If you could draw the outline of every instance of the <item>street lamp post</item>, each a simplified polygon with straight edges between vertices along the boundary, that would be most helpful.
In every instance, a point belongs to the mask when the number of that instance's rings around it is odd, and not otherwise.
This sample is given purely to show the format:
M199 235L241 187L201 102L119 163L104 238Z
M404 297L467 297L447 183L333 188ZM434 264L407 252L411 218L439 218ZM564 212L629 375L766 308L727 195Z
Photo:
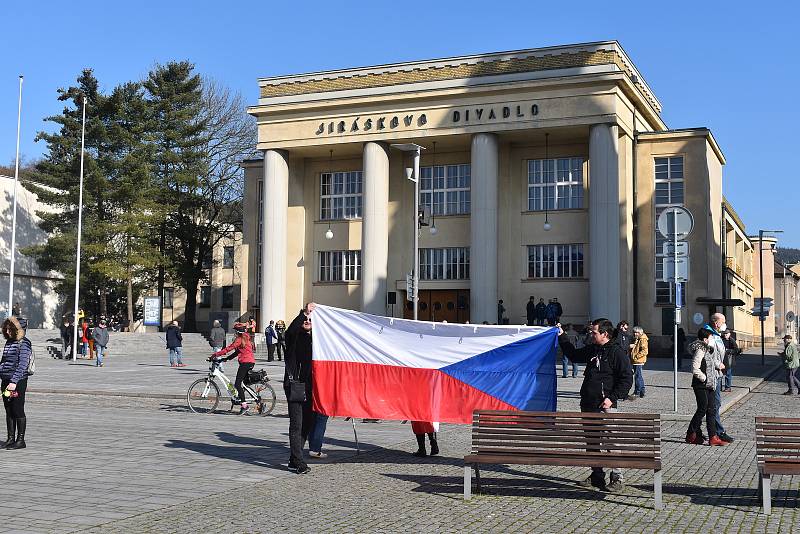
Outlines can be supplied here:
M414 211L413 216L414 220L413 251L414 262L412 270L413 301L413 319L418 320L419 280L419 230L420 226L419 213L419 198L420 182L419 178L420 168L420 158L423 147L414 143L406 143L402 144L392 144L391 147L411 154L413 161L412 167L405 168L406 178L415 183L414 194Z
M15 166L13 202L12 231L10 257L8 309L8 317L12 315L14 307L13 299L14 289L15 265L16 233L17 211L17 198L19 178L19 156L20 138L21 116L23 77L19 75L19 82L18 122L17 127Z
M72 356L73 361L77 360L78 322L80 279L81 246L83 195L84 161L85 130L86 114L86 98L84 94L83 98L82 115L81 150L80 157L79 194L77 233L76 268L75 291L74 302Z
M761 343L761 362L763 367L765 364L765 338L764 323L766 318L764 315L764 282L763 259L763 239L765 233L784 233L780 230L759 230L759 276L761 304L759 310L760 333Z

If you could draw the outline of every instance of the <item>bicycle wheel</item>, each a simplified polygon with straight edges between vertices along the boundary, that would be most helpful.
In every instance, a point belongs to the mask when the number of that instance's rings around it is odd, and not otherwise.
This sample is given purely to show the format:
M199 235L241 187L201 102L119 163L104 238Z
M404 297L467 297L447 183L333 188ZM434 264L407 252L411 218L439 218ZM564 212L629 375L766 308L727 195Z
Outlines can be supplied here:
M220 390L216 383L207 379L200 379L191 384L187 393L187 402L190 410L195 413L213 413L218 405L220 397Z
M255 389L261 398L261 402L258 407L258 413L263 416L269 415L274 409L276 402L276 393L270 384L266 382L258 384Z

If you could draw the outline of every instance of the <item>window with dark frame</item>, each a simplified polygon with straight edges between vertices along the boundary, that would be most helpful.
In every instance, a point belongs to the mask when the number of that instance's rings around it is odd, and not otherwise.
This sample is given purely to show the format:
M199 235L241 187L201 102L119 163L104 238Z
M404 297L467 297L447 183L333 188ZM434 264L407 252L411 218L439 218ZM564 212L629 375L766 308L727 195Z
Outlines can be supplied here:
M654 157L654 188L655 222L663 211L670 206L684 206L684 156ZM657 304L674 304L674 288L673 283L659 280L663 277L664 244L667 239L655 228L655 300ZM685 305L686 291L685 283L681 281L682 289L682 304Z
M198 305L201 307L211 307L211 286L200 286L200 296Z
M222 303L221 307L224 309L231 309L235 306L233 305L234 299L234 286L222 286Z
M163 292L164 290L163 297L163 308L168 309L173 308L174 292L174 288L170 287L164 287Z
M584 159L577 157L563 158L528 160L528 211L549 211L565 209L583 208L583 171Z
M556 244L552 245L528 245L528 278L584 278L584 265L583 244Z
M234 267L234 246L223 246L223 268L230 269Z

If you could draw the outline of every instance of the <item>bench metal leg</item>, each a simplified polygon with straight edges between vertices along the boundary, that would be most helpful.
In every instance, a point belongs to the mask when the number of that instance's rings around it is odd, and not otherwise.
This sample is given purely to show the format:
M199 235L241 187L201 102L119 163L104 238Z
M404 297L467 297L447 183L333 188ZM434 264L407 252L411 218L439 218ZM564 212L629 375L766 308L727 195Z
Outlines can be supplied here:
M663 509L662 496L662 471L658 470L654 472L654 489L655 509L659 510Z
M761 484L761 488L763 507L763 512L766 516L771 514L771 484L770 475L766 474L762 474L760 480Z
M472 484L471 475L471 469L472 469L469 465L465 465L464 470L464 500L471 500L471 482Z

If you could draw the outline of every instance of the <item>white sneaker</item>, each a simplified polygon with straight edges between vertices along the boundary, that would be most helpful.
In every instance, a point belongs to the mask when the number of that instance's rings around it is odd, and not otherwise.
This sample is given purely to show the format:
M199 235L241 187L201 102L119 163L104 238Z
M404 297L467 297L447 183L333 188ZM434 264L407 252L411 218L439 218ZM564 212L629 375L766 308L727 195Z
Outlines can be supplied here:
M309 456L315 458L327 458L329 454L319 451L321 452L309 451Z

